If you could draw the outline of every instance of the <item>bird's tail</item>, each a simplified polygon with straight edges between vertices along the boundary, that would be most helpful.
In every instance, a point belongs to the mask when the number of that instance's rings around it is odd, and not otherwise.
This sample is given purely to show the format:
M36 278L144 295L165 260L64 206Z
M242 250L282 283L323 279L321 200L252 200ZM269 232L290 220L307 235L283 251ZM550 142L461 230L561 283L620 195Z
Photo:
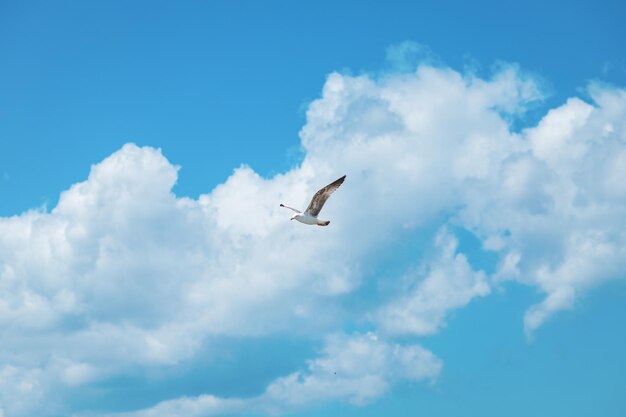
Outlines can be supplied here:
M316 224L318 224L318 226L328 226L330 223L330 221L320 221Z

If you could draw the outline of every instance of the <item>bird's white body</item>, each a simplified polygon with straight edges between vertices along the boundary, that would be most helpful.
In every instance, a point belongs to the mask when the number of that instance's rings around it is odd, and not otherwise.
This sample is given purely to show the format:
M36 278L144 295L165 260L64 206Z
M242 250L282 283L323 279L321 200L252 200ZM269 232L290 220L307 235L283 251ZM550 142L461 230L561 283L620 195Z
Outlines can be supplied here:
M320 220L316 217L310 215L306 213L302 213L300 214L295 214L292 218L304 224L311 225L316 225L325 226L329 224L329 221Z

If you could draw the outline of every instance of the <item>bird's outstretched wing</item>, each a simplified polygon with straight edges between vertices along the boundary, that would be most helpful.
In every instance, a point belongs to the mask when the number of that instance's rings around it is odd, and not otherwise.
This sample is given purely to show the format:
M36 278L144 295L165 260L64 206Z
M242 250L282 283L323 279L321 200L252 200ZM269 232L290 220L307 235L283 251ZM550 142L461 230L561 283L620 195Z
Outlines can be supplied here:
M281 207L287 208L299 214L301 213L300 211L296 209L285 205L281 203L280 206Z
M316 192L311 201L305 213L309 214L313 216L317 216L321 210L323 206L332 193L345 181L346 175L345 175L338 179Z

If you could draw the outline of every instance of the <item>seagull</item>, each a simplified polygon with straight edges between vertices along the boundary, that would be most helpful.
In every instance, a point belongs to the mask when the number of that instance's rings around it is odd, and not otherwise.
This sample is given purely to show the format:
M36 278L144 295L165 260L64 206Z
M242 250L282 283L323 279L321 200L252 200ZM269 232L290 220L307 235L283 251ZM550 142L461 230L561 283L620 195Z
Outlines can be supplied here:
M293 215L290 220L296 220L304 224L310 225L327 226L329 225L330 221L326 220L319 220L317 217L326 201L335 190L344 182L346 175L344 175L316 192L304 213L294 208L281 204L280 207L285 207L297 213Z

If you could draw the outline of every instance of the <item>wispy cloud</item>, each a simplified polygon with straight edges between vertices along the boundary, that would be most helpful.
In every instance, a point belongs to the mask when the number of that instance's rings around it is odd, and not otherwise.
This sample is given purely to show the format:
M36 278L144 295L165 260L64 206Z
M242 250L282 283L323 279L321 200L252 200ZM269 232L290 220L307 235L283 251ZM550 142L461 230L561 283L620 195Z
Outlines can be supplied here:
M149 409L123 414L128 417L187 417L237 414L252 412L274 415L297 410L331 400L344 400L356 404L365 404L379 397L389 390L391 384L399 380L419 381L436 378L441 370L442 362L431 353L418 345L404 346L386 343L370 332L364 335L333 335L327 338L322 356L308 362L306 371L297 372L273 381L260 396L248 398L224 398L208 395L181 398L162 402Z
M406 333L420 335L426 335L436 333L445 323L445 314L449 311L464 306L477 296L485 296L489 294L490 288L486 275L483 271L473 271L466 257L462 254L457 253L457 240L444 229L439 234L436 239L435 244L439 252L438 256L433 262L428 264L428 270L423 274L417 273L411 280L415 287L406 295L401 295L395 298L378 312L375 319L384 331L392 333Z

